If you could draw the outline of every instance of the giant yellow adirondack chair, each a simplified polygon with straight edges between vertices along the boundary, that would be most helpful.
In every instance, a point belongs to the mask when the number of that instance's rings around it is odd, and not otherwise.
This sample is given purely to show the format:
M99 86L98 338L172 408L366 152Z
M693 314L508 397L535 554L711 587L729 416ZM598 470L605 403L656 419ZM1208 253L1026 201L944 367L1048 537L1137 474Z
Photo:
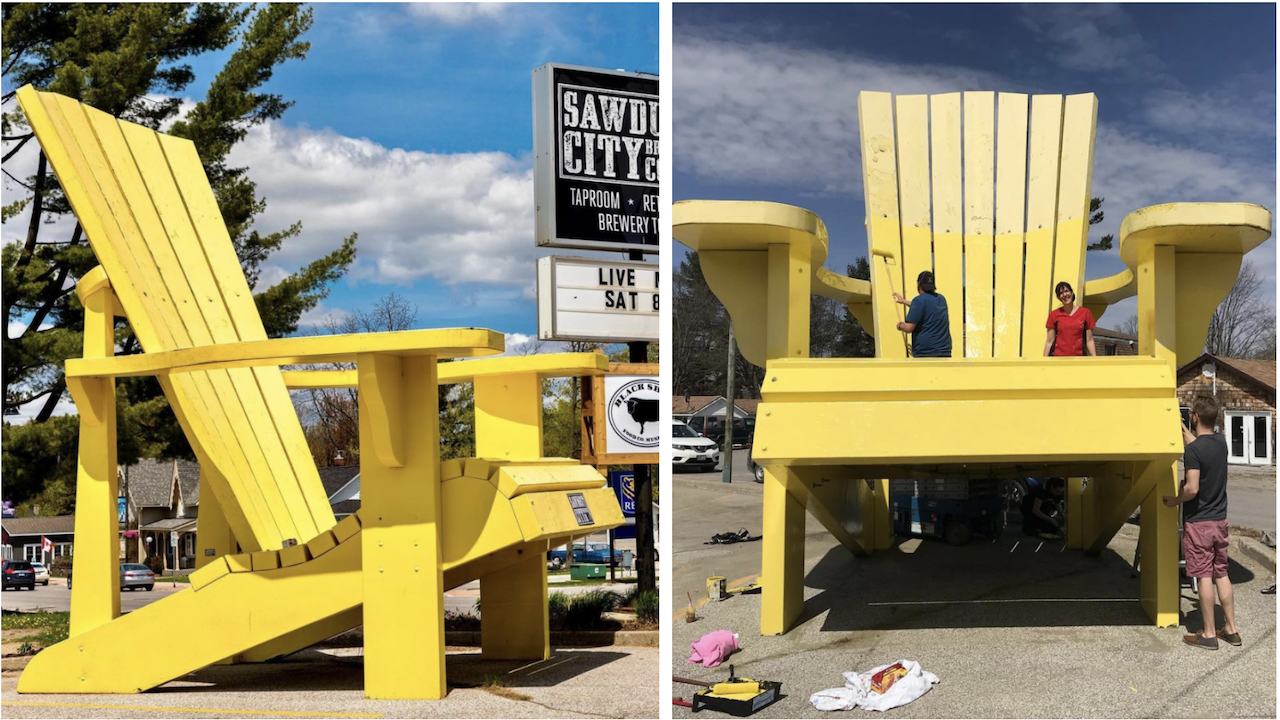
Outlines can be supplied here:
M762 634L783 634L802 613L805 509L856 554L888 547L892 540L886 477L1070 476L1068 546L1100 552L1141 503L1142 607L1159 627L1178 623L1176 514L1159 500L1176 492L1175 464L1182 451L1175 368L1200 354L1212 312L1234 284L1243 255L1270 236L1270 212L1253 204L1177 203L1140 209L1123 220L1119 243L1126 269L1115 276L1084 282L1096 113L1095 95L1045 96L982 92L892 98L889 93L865 92L858 99L867 229L872 269L870 282L841 276L822 268L828 249L827 231L818 216L799 208L775 203L690 201L674 204L673 237L697 251L706 280L731 314L743 357L766 368L753 455L765 467ZM1139 357L1044 358L1045 324L1056 282L1069 281L1096 316L1122 298L1138 297ZM949 359L907 359L891 290L911 295L921 270L933 270L950 310L953 356ZM875 359L809 359L810 293L841 300L877 340Z
M66 362L66 378L81 417L75 586L71 597L71 638L35 656L19 679L19 692L141 692L212 663L261 661L289 653L363 623L366 696L437 699L445 695L443 591L479 577L486 602L481 623L484 656L544 660L549 652L545 556L550 547L623 522L617 502L597 471L571 460L542 458L540 377L599 374L608 367L603 357L589 354L487 359L437 365L438 359L496 354L504 347L501 333L473 328L268 340L193 144L124 122L67 98L26 87L17 92L23 109L101 263L77 284L85 309L85 357ZM201 464L200 561L189 588L121 618L119 599L114 377L156 375ZM362 511L336 524L288 394L288 387L359 386ZM440 461L436 386L452 382L475 382L478 459ZM145 353L115 358L113 324L117 315L126 316ZM282 374L279 365L355 361L356 371ZM158 632L169 638L169 653L140 662Z

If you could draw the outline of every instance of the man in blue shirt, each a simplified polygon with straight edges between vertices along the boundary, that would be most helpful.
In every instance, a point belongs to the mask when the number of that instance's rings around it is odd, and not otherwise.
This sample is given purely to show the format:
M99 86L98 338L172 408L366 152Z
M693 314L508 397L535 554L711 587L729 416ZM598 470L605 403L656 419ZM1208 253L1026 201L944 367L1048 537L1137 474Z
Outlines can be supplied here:
M894 300L909 307L905 321L898 323L896 327L900 331L912 334L911 356L916 358L931 357L951 357L952 349L947 302L944 296L937 293L934 275L931 271L923 271L918 275L917 284L918 296L909 302L898 293L893 293Z

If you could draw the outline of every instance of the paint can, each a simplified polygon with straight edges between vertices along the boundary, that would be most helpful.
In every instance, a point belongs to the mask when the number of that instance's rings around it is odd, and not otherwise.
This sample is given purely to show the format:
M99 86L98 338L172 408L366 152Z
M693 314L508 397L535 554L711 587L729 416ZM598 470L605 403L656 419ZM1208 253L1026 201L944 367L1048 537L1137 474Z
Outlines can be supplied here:
M719 576L715 576L707 578L707 588L709 601L720 601L728 598L727 587L727 581L725 577Z

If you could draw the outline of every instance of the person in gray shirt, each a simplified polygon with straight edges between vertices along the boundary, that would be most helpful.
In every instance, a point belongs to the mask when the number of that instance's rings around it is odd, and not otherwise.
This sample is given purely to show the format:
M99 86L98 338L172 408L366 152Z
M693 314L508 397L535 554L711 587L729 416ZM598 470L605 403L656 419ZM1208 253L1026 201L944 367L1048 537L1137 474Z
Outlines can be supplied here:
M1185 479L1179 496L1163 496L1163 503L1171 508L1183 504L1183 549L1187 575L1198 580L1199 604L1203 620L1202 632L1184 636L1185 644L1212 650L1218 649L1220 639L1236 647L1242 644L1235 622L1233 588L1228 576L1227 476L1228 450L1225 439L1214 431L1219 415L1219 406L1214 398L1201 394L1193 400L1190 413L1194 432L1183 425ZM1215 595L1222 605L1225 621L1223 627L1215 630Z

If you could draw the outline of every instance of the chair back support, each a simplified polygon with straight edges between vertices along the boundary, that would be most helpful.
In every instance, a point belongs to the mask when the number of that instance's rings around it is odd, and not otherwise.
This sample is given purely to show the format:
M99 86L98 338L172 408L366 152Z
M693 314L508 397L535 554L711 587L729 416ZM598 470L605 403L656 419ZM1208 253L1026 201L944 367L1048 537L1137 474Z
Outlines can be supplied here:
M897 315L888 282L909 299L915 295L917 273L931 269L949 308L953 358L1005 358L1040 357L1045 339L1044 323L1053 302L1053 287L1061 280L1071 283L1082 305L1097 103L1093 94L1067 96L977 92L892 97L890 93L862 92L858 101L864 183L877 357L904 357L906 348L895 338ZM877 250L890 252L894 262L873 253Z
M19 90L19 101L145 353L266 339L265 330L194 144L116 118L68 98L27 88ZM280 548L289 538L303 543L336 524L279 368L259 367L176 373L160 381L243 550L250 551Z

